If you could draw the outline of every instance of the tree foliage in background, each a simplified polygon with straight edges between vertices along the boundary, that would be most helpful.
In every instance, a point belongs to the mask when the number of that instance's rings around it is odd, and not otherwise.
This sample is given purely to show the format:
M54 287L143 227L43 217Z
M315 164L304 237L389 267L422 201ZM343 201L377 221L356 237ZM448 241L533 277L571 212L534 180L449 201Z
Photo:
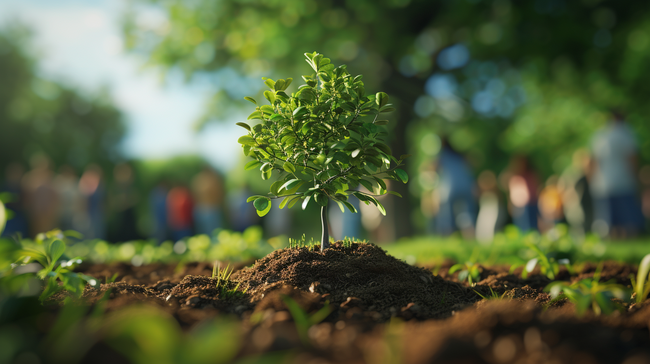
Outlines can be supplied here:
M251 93L251 77L294 70L298 65L288 54L318 48L336 60L346 62L353 73L363 73L368 88L384 90L393 96L399 111L391 133L393 150L398 154L410 152L423 161L436 156L435 135L447 136L452 145L465 154L477 171L488 168L499 171L505 167L511 154L528 154L543 175L560 172L570 161L570 155L576 148L588 145L592 133L606 123L609 108L622 108L642 141L642 158L650 161L650 126L646 119L650 106L645 100L650 84L645 65L650 57L650 3L629 3L601 0L566 1L562 0L517 2L506 0L358 0L352 1L272 0L132 0L132 11L124 24L126 44L130 49L150 55L149 62L165 70L180 69L190 78L210 75L220 90L208 109L208 118L224 118L217 111L232 113L237 104L230 102ZM400 229L407 224L408 214L402 214L405 220L397 224ZM162 14L164 21L151 21Z
M6 28L0 35L0 106L0 176L9 163L20 162L27 166L32 156L39 154L47 155L56 165L68 164L80 170L91 161L107 167L113 164L118 157L117 147L125 131L120 112L109 102L106 96L92 97L65 86L38 76L38 62L36 56L31 52L29 31L21 27Z

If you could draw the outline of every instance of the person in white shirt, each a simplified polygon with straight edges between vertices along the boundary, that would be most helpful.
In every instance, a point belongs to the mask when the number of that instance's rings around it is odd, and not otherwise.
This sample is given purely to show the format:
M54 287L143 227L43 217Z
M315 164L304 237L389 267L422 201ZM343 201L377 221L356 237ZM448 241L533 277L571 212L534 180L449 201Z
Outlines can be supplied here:
M596 133L592 140L592 148L596 166L595 167L591 192L595 202L595 220L593 224L593 230L603 236L610 236L616 238L624 238L636 235L643 230L645 222L641 212L640 203L637 191L636 170L637 146L635 135L620 112L612 112L613 120L605 127Z

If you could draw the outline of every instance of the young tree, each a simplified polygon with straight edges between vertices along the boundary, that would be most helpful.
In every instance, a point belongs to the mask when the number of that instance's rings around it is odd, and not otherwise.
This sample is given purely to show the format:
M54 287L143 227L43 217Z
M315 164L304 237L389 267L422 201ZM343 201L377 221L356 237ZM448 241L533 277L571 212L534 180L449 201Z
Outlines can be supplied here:
M335 201L343 212L345 207L354 214L358 211L347 200L352 195L367 204L374 204L384 216L387 212L375 196L391 193L401 197L397 192L387 190L385 180L408 181L408 173L398 168L408 155L403 155L398 159L393 156L389 147L382 139L386 134L381 126L389 121L380 119L378 115L395 110L388 102L388 96L382 92L366 96L361 74L353 78L344 65L336 67L329 60L316 52L305 54L307 62L316 74L302 77L306 84L300 86L296 92L289 95L285 91L292 82L292 78L275 80L264 78L264 83L271 89L263 92L270 105L260 105L252 97L245 98L256 105L256 110L247 118L261 120L259 124L252 126L242 122L236 123L247 130L248 134L239 138L245 155L254 159L244 166L248 170L260 167L262 179L270 180L275 170L279 178L271 185L269 194L250 196L247 201L252 201L259 215L264 216L271 210L271 198L283 198L279 208L291 207L301 200L303 210L313 201L321 206L322 233L321 238L321 251L329 247L327 208L330 200ZM365 187L368 192L358 190L359 185Z

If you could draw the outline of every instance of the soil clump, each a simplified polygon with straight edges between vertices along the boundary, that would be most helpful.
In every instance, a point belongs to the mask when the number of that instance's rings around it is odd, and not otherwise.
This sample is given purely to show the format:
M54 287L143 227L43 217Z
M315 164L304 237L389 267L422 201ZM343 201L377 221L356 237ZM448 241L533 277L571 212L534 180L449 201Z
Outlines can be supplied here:
M347 247L340 243L334 243L331 248L324 251L306 248L278 250L259 260L251 267L242 269L233 275L233 279L244 282L253 301L259 300L271 291L283 286L288 285L304 291L320 294L322 298L345 311L354 309L361 315L380 322L396 316L407 318L425 319L450 317L452 313L476 302L480 297L474 292L458 283L449 281L434 275L426 269L412 266L389 255L381 248L372 244L357 244Z

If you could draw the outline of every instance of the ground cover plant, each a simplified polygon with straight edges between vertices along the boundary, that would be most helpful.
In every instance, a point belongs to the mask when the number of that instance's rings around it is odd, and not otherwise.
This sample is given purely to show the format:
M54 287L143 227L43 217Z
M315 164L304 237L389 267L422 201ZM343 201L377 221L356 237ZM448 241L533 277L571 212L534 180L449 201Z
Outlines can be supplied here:
M392 155L391 149L385 142L386 131L381 127L389 121L378 116L393 111L388 95L382 92L367 95L361 75L352 76L344 65L336 67L320 53L305 53L307 62L315 73L303 76L304 83L295 93L287 94L286 90L292 83L292 78L274 80L266 78L264 82L269 88L264 94L270 105L259 105L255 98L245 97L257 106L248 119L262 121L252 126L243 122L237 123L249 132L237 140L242 146L245 155L254 159L244 166L248 170L259 167L262 179L271 180L274 170L279 178L271 185L269 194L252 196L247 201L252 202L260 216L264 216L271 210L271 198L283 198L279 208L290 208L300 201L304 210L312 201L321 206L321 251L329 246L327 207L330 201L337 203L343 213L346 207L351 213L357 213L356 208L347 201L352 195L365 204L374 204L384 216L386 210L376 197L388 193L400 196L397 192L389 191L385 180L408 182L408 174L399 167L407 156L403 155L398 159Z

